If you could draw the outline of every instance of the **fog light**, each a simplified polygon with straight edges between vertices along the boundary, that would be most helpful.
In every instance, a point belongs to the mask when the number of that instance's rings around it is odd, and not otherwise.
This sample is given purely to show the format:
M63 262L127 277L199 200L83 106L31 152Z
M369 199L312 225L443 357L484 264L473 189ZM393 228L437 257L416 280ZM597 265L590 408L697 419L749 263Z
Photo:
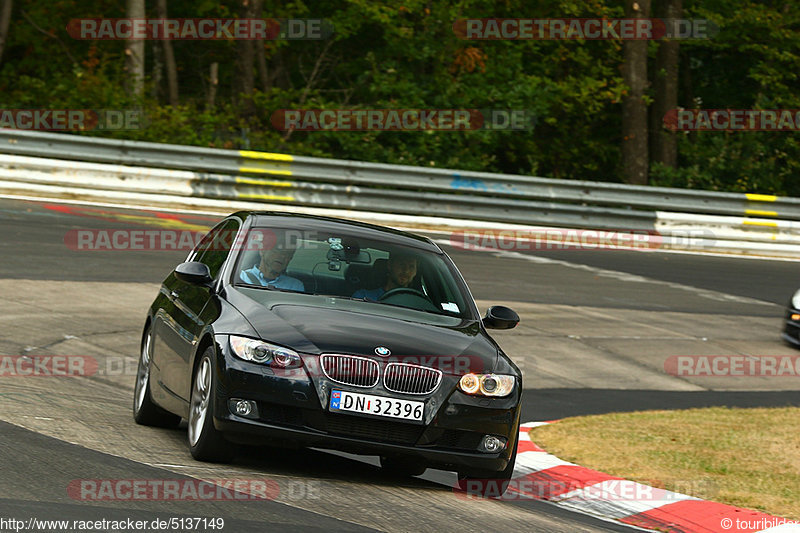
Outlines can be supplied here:
M229 408L232 413L238 416L249 418L258 418L258 413L257 404L253 401L241 399L234 399L229 399Z
M505 447L505 439L490 435L486 435L482 440L481 447L482 445L482 451L489 453L496 453L503 450Z
M249 401L241 400L236 403L235 408L237 414L241 416L246 416L251 413L252 409Z

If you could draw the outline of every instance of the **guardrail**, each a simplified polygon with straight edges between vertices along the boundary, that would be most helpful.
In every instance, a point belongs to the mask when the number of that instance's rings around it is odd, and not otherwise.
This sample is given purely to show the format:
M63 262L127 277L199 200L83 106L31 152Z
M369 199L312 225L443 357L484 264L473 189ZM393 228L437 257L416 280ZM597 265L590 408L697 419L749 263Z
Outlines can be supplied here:
M0 179L8 181L70 186L77 190L103 188L110 191L130 191L234 201L260 201L277 204L475 220L513 224L638 231L685 232L687 228L714 227L714 238L767 243L800 243L800 199L751 194L714 192L583 181L559 180L536 177L370 163L279 154L94 138L78 135L0 130L0 155Z

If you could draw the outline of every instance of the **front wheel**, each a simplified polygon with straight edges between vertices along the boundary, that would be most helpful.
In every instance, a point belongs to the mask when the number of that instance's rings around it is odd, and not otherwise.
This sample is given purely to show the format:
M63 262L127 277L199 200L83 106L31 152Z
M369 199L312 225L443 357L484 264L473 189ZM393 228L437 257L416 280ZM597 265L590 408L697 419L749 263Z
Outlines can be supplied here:
M188 423L188 436L190 451L193 457L198 460L212 462L228 462L232 457L232 446L214 426L213 421L213 407L214 403L213 386L213 366L214 348L209 346L203 354L194 374Z
M181 418L161 408L153 402L150 391L150 373L152 349L152 329L148 328L143 338L137 372L134 395L133 408L134 419L138 424L150 426L173 428L178 425Z
M458 488L462 491L472 495L497 498L501 497L508 487L514 471L516 460L519 439L517 437L514 447L513 452L508 464L504 470L495 472L482 470L458 472Z

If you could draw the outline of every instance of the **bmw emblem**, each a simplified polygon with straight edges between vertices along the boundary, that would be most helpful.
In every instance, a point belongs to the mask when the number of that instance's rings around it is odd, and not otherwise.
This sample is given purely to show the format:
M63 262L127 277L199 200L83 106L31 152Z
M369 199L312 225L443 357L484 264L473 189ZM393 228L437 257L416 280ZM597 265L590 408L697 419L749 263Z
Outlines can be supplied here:
M375 353L380 356L388 356L392 353L391 352L387 347L383 346L379 346L375 348Z

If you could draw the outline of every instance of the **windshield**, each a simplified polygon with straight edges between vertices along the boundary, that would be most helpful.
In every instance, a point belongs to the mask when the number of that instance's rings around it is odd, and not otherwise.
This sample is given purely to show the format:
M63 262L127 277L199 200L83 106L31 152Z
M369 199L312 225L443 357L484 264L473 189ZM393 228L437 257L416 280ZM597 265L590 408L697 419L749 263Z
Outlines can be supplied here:
M252 228L244 240L235 271L235 284L266 289L360 300L367 305L393 305L431 313L467 318L471 317L466 290L453 265L444 255L409 246L352 236L342 232L303 231L269 228Z

